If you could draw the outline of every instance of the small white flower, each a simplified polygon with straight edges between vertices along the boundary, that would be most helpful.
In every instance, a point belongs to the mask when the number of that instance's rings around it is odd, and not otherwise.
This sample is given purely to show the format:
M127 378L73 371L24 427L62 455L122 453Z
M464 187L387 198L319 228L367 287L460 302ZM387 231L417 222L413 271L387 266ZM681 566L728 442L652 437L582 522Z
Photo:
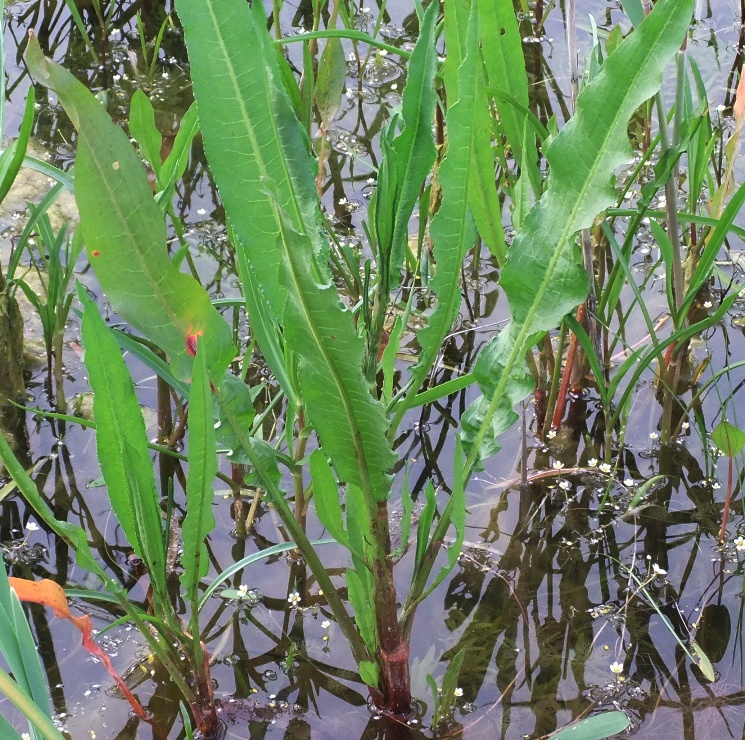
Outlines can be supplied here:
M328 629L329 628L331 623L330 622L329 620L325 620L321 623L321 627L324 629Z
M610 666L611 672L618 676L623 673L623 664L618 662L619 661L614 661Z
M703 303L703 307L708 309L712 307L712 302L707 300Z
M26 531L30 532L29 533L37 531L40 529L38 525L34 522L33 521L29 521L26 526Z
M682 422L681 427L684 431L685 430L689 429L690 425L689 422L685 421L686 422Z
M557 434L556 430L552 429L548 431L546 435L547 439L553 439L555 438Z
M635 482L632 478L626 478L624 481L624 485L628 487L630 487L634 486Z
M115 74L112 76L112 80L115 82L117 82L121 80L122 76L119 74Z
M741 536L738 536L734 541L735 547L736 545L736 550L739 552L745 551L745 538Z
M293 607L297 607L301 599L300 594L296 591L289 593L287 600L291 605Z
M366 7L362 7L360 10L361 13L369 13L369 7L365 6Z
M564 468L564 464L561 462L557 460L558 461L554 461L552 465L553 469L558 470L560 470Z
M396 90L398 89L398 85L397 83L393 83L391 86L391 89L395 91Z
M350 99L354 97L354 91L351 87L347 87L346 90L346 97Z
M454 696L458 698L462 697L463 695L463 689L457 686L454 690Z
M726 106L722 104L719 104L717 107L717 111L721 113L725 111L726 110Z
M367 184L375 184L376 181L374 177L371 177L367 178Z
M712 485L712 489L715 490L717 490L721 488L721 484L717 482L714 482Z
M347 205L348 200L344 197L342 198L340 198L338 202L338 205L343 206Z
M611 465L607 463L603 463L599 465L599 470L603 473L607 474L611 472Z
M26 732L23 732L21 736L21 740L30 740L30 734Z
M593 468L597 467L598 463L597 459L593 457L588 460L587 463L589 467Z
M248 590L248 586L244 584L241 584L238 589L239 595L240 598L244 598L247 596Z
M659 437L658 433L654 432L652 432L649 434L649 438L654 441L655 439L656 441Z
M653 563L652 566L652 571L655 576L663 576L667 575L667 571L661 568L657 563Z
M558 483L560 489L567 491L570 487L571 486L570 482L566 480L563 480Z
M206 210L203 208L201 208L197 210L197 214L201 216L205 215L206 214Z
M377 53L378 55L379 56L384 57L388 55L388 51L385 49L379 49Z

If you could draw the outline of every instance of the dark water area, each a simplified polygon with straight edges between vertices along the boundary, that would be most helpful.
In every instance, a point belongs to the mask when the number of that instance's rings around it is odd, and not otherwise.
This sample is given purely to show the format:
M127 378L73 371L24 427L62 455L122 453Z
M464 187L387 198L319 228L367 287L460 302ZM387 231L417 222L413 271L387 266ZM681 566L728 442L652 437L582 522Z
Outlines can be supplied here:
M745 557L742 456L735 458L730 524L724 548L716 542L729 471L707 435L723 419L744 426L743 380L745 305L736 303L730 315L692 345L690 373L701 396L670 445L660 445L661 406L651 369L638 380L624 428L624 444L607 470L601 463L606 430L599 400L592 388L569 399L565 425L551 438L539 437L533 404L525 404L523 421L502 439L502 450L468 484L465 544L454 571L424 603L413 626L411 651L413 688L419 715L399 724L376 715L343 636L308 568L283 554L258 561L232 577L230 587L247 586L256 597L245 603L214 597L202 613L206 646L213 657L214 689L228 738L506 738L542 738L575 719L608 709L623 709L638 738L720 738L745 736L745 654L743 644ZM167 26L156 62L143 56L135 22L139 10L148 39L156 36L173 3L115 1L102 31L91 6L79 8L99 60L94 61L63 0L6 4L7 137L16 137L31 81L23 60L27 31L33 28L46 54L67 66L105 101L114 119L125 122L134 90L147 92L167 147L192 100L185 44L177 24ZM93 431L28 412L22 446L26 464L56 516L84 527L97 557L144 609L147 587L100 484ZM368 249L362 227L380 153L378 137L404 87L406 67L391 55L359 76L356 62L349 64L348 90L327 136L331 146L323 203L338 236L364 255ZM58 724L72 739L149 738L153 732L133 717L103 668L82 649L77 633L40 607L29 607L29 616L47 676ZM203 284L214 299L237 297L240 291L219 200L198 140L173 201ZM742 10L737 0L700 0L688 50L700 67L715 124L732 131L732 105L742 59ZM420 512L424 486L432 478L441 504L447 498L456 423L476 392L468 389L407 415L395 445ZM19 495L0 501L0 538L10 575L53 579L68 587L98 588L61 541L43 528ZM464 265L465 291L458 325L435 371L438 384L470 370L477 352L509 316L497 284L499 270L486 248ZM570 104L563 2L539 19L534 11L520 17L533 108L542 120L566 120ZM116 626L98 639L130 686L171 738L184 738L177 694L133 627ZM212 577L244 557L282 541L274 512L261 503L252 533L237 535L232 496L218 488L213 509L217 523L209 544ZM75 132L53 95L37 85L36 155L66 170L74 162ZM652 234L642 230L630 263L655 324L665 312L664 271ZM576 15L580 70L592 49L592 33L607 34L617 22L629 29L620 2L579 1ZM466 650L455 709L448 723L432 728L433 701L427 674L440 682L449 662L462 649ZM72 314L65 340L65 392L72 406L89 391L81 351L79 318ZM418 30L412 2L388 2L380 35L392 45L412 48ZM711 292L712 304L745 275L745 246L733 236L719 263ZM48 186L44 177L1 206L1 240L16 239L26 218L25 200L39 200ZM149 369L129 356L146 420L155 436L156 380ZM35 368L28 379L28 405L48 411L54 406L44 367ZM286 2L281 9L282 33L293 34L312 20L311 2ZM706 679L675 637L685 642L693 635L714 666L716 681ZM647 327L637 309L625 324L625 342L632 347L650 344ZM78 602L100 631L120 616L103 602ZM113 326L121 322L109 309L85 260L76 270ZM397 365L403 377L419 352L412 332L404 338ZM340 575L346 563L343 548L326 544L320 551L329 570ZM382 10L371 1L368 9L355 4L358 29L372 31ZM248 341L246 317L226 307L225 315ZM252 371L271 397L273 383L259 360ZM397 572L403 594L411 575L407 554ZM0 713L22 726L10 702L1 700ZM289 45L289 60L302 67L301 44ZM312 515L307 526L312 539L326 535ZM183 507L182 470L176 476L176 501ZM732 369L707 387L706 382L729 365ZM29 323L26 333L39 339L39 328Z

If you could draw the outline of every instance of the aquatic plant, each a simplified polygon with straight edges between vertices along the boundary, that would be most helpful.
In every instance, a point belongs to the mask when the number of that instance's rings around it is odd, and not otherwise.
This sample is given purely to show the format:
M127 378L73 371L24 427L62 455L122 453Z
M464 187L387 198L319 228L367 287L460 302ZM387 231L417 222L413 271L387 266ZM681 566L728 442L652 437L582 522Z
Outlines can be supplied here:
M115 511L132 545L147 564L160 635L178 641L177 652L161 649L158 658L178 673L177 656L186 655L198 687L179 685L203 731L214 721L199 622L200 584L206 573L202 545L212 528L209 506L218 440L231 464L247 463L321 587L377 706L395 715L410 712L409 640L417 608L454 567L463 539L466 488L473 472L498 449L498 437L516 421L515 405L534 391L534 378L525 372L524 356L563 321L576 336L597 383L606 416L605 464L610 468L613 435L645 367L718 320L731 305L734 294L709 316L690 323L684 304L694 302L740 206L739 192L712 228L709 242L687 291L668 292L675 333L633 354L607 379L608 353L599 353L581 319L565 318L586 298L592 278L579 256L577 232L595 229L615 252L617 266L600 298L603 316L610 317L629 272L627 250L595 219L619 202L610 176L631 158L626 133L634 112L657 91L664 66L679 50L693 4L665 0L600 64L579 97L575 117L551 138L527 113L525 75L502 76L506 59L521 47L514 16L499 4L446 2L443 31L448 54L441 69L436 56L437 3L420 12L421 28L401 106L384 129L376 189L366 225L374 259L362 266L329 243L328 224L319 208L316 156L308 136L313 100L327 122L337 91L330 80L298 87L267 30L261 5L228 0L180 1L178 10L185 27L201 129L209 162L227 212L252 335L283 392L284 428L269 445L257 432L252 389L226 371L236 353L230 330L200 286L177 268L184 251L171 260L166 250L164 219L184 155L197 127L192 108L177 158L162 164L158 136L144 95L133 98L129 128L156 176L157 201L152 198L143 168L129 142L87 91L31 44L28 61L36 77L56 92L80 132L75 178L87 255L113 308L167 356L167 365L143 345L137 351L188 406L187 514L182 533L186 568L181 588L191 607L188 628L177 623L166 585L173 508L160 509L136 399L117 347L128 340L111 336L90 300L81 294L86 362L94 391L99 457ZM483 393L463 418L462 436L456 443L450 497L443 503L430 480L413 537L413 504L406 482L399 485L391 472L401 465L393 444L405 413L476 382ZM510 303L511 323L481 350L473 373L438 388L427 381L460 308L462 265L480 235L502 266L501 283ZM417 336L420 354L402 387L393 385L394 358L413 303L388 327L394 289L408 279L404 268L421 277L426 263L434 274L429 284L433 306ZM499 220L489 216L500 208L494 171L506 158L505 140L522 171L514 188L516 237L508 247ZM347 551L346 590L329 572L303 527L309 504L327 530ZM692 119L689 134L674 141L650 193L663 187L684 147L701 147ZM405 509L400 547L394 549L389 502L400 494ZM416 258L407 245L410 218L418 203L422 221ZM319 39L366 38L351 31L315 32L293 39L308 44ZM404 595L394 567L403 556L413 560L413 577ZM336 291L329 263L342 267L354 301ZM535 136L541 140L549 167L549 179L542 183L536 163ZM671 273L680 262L654 225ZM453 696L443 694L436 716L448 714ZM292 504L279 465L289 469ZM445 558L441 553L450 528L456 529ZM432 121L440 119L440 140L433 139ZM331 44L322 69L335 64ZM493 103L500 109L499 124L489 114ZM447 676L450 693L458 674Z

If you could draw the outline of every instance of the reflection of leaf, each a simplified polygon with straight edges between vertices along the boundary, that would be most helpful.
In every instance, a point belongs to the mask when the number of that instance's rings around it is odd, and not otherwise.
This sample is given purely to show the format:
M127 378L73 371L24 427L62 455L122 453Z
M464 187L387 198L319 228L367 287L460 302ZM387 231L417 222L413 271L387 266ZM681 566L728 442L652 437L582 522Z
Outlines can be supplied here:
M703 608L698 623L698 628L696 634L699 651L703 651L712 663L717 663L723 659L727 649L731 635L731 618L727 606L723 604L709 604Z
M723 420L712 432L711 437L714 444L728 457L735 457L745 446L745 433L728 422Z
M149 722L149 716L131 692L114 668L108 656L93 639L91 620L87 615L76 617L70 612L65 592L56 582L46 579L35 581L10 577L9 582L21 601L36 603L45 606L50 607L58 618L69 620L81 633L84 648L99 659L115 682L119 689L129 702L137 716L144 720Z

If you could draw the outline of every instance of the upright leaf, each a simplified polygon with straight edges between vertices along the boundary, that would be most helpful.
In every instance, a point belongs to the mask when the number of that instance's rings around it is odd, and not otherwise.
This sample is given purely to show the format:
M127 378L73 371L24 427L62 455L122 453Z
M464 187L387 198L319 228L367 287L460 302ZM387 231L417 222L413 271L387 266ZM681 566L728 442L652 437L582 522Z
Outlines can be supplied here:
M30 39L27 55L29 68L37 79L55 92L79 133L75 171L75 194L81 217L81 227L90 261L105 293L117 313L164 350L170 359L177 377L189 378L192 362L186 346L189 337L202 336L211 360L210 373L217 378L223 373L235 354L229 327L211 304L208 294L192 277L178 272L167 253L165 221L151 194L144 168L123 131L113 123L105 110L94 97L71 73L44 57L37 41Z
M501 205L498 195L495 178L495 159L492 149L492 117L487 98L483 67L480 61L478 41L472 41L470 37L473 27L478 35L478 3L470 0L454 0L445 4L445 35L447 54L444 76L448 107L462 98L461 84L465 84L472 89L473 100L471 113L472 125L470 132L472 142L470 150L468 203L480 235L501 265L506 260L506 247L501 218ZM466 67L468 54L473 57ZM448 128L449 136L454 129Z
M188 454L189 464L186 489L186 515L182 528L183 550L181 582L192 605L192 618L198 617L197 605L199 600L198 582L207 574L209 563L205 540L216 525L212 509L214 497L213 481L217 472L217 461L212 398L204 346L200 340L198 344L189 399L188 436Z
M94 419L96 423L96 445L98 457L112 507L126 537L147 567L156 598L167 600L165 550L161 511L149 452L144 420L134 389L133 382L124 362L116 339L101 317L96 306L82 288L77 294L84 305L82 335L85 352L84 359L94 397Z
M322 244L316 218L317 200L307 139L281 84L275 56L260 2L249 8L243 0L179 0L178 8L185 32L205 149L229 218L238 239L239 262L244 265L241 278L260 290L274 319L284 328L287 347L300 357L298 379L309 417L341 481L356 483L368 497L384 498L389 490L388 470L394 458L385 437L385 422L381 405L371 396L361 371L364 348L349 311L345 310L323 264L318 258Z
M474 13L472 31L468 45L468 53L461 66L458 86L460 98L450 105L447 113L448 147L446 156L439 169L439 180L442 191L442 203L432 222L430 231L434 246L434 254L437 265L436 273L431 285L437 304L426 326L419 332L418 339L421 348L419 360L412 372L414 381L413 386L416 391L430 370L457 315L461 304L461 266L467 252L476 240L476 232L469 206L473 182L472 173L476 160L473 154L476 144L474 138L479 116L476 110L476 94L479 87L476 18Z
M532 131L527 123L527 112L529 107L528 82L523 52L522 40L513 4L497 0L478 0L481 25L482 52L488 87L507 94L519 104L522 109L508 103L502 98L495 98L500 123L518 165L529 178L535 193L541 193L541 178L537 163L537 153L534 134L526 138L523 133L527 130Z
M488 365L482 361L480 372L490 377L489 387L481 386L488 400L479 402L480 408L471 407L470 429L463 440L470 446L469 463L474 464L485 451L480 446L492 432L492 421L497 408L521 395L515 391L515 368L521 361L530 339L557 326L562 317L585 299L589 284L573 237L581 229L591 227L596 216L615 202L616 194L611 178L617 169L631 160L633 154L627 136L627 124L634 111L660 88L662 71L679 47L688 27L694 0L661 0L647 18L609 57L594 80L584 88L578 99L576 114L552 142L545 154L551 169L546 192L530 212L510 249L509 258L503 270L501 284L510 304L512 319L504 337L500 336L500 352L490 353Z
M379 171L378 186L373 196L370 209L379 248L384 255L390 254L391 288L397 285L407 243L410 218L419 193L435 159L436 154L432 132L432 124L437 98L434 87L437 58L435 39L435 27L439 6L433 2L425 12L416 46L409 61L406 87L403 92L401 114L394 116L380 138L385 156ZM404 129L395 137L394 132L399 125Z

